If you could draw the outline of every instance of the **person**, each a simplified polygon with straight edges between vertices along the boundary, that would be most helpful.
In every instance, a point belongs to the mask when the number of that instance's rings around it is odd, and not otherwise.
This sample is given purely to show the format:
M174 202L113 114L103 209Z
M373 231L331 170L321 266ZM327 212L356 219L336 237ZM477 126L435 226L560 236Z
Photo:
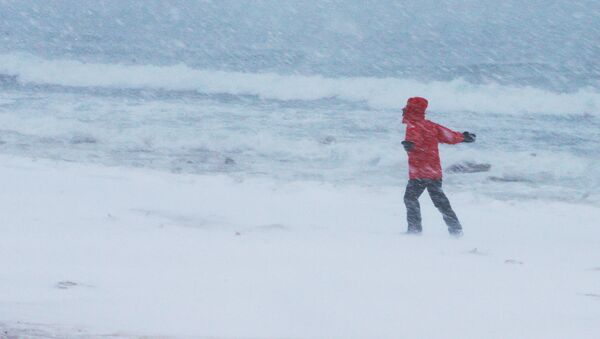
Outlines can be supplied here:
M408 155L409 171L409 178L404 197L404 202L406 206L408 227L407 234L421 234L422 230L420 206L418 199L426 188L435 206L441 213L451 236L461 237L463 233L462 227L445 194L442 189L442 172L438 147L438 143L453 144L464 142L470 143L475 141L476 135L468 132L458 133L424 118L425 112L429 102L423 97L413 97L408 99L407 103L403 110L403 117L402 121L406 126L406 136L402 144Z

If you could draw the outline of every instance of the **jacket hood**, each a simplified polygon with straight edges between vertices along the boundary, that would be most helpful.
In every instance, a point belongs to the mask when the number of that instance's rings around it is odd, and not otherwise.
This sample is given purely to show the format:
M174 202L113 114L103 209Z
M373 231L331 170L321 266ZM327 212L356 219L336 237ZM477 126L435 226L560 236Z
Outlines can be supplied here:
M425 111L428 105L428 101L424 98L420 97L412 97L408 99L406 106L403 109L403 118L402 122L406 123L409 121L420 121L425 119Z

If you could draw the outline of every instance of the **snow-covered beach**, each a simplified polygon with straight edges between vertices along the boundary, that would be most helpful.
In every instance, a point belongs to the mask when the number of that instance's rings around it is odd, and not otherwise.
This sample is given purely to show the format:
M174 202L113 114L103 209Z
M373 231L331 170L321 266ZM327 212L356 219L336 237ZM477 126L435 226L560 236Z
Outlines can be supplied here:
M283 338L600 338L600 3L596 0L519 1L399 0L358 1L204 0L21 0L0 2L0 339ZM464 228L464 238L450 238L444 221L426 194L421 197L424 234L408 237L404 193L408 177L438 180L443 169L443 187ZM426 182L450 224L458 225L436 182ZM423 182L410 186L407 203L413 230L418 230L415 197ZM453 130L433 133L432 125L419 123L424 117ZM441 167L436 157L441 134L459 143L439 146ZM407 98L419 98L409 110Z
M306 338L445 337L476 338L596 338L600 332L600 209L593 205L543 201L500 201L476 195L447 191L465 227L465 236L458 240L449 237L439 214L427 199L422 199L425 235L418 237L400 235L405 228L402 187L339 186L312 182L279 182L263 179L236 180L226 176L176 174L152 170L109 167L1 156L0 165L2 218L0 244L0 327L7 338L46 337L68 338L107 337Z

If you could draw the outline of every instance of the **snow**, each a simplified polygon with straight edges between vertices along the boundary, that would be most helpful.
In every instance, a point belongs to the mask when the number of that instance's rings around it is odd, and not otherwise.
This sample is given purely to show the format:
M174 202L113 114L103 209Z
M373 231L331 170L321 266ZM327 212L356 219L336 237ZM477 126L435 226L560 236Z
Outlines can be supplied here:
M403 187L379 187L328 184L305 181L286 182L255 178L237 179L223 175L176 174L146 169L122 168L28 159L0 155L2 221L0 225L0 336L76 338L106 336L125 338L148 336L233 338L380 338L387 337L438 338L597 338L600 331L600 210L597 205L535 200L501 201L477 194L453 193L451 185L445 189L466 231L461 240L448 237L442 219L426 196L421 197L425 231L421 237L404 236Z

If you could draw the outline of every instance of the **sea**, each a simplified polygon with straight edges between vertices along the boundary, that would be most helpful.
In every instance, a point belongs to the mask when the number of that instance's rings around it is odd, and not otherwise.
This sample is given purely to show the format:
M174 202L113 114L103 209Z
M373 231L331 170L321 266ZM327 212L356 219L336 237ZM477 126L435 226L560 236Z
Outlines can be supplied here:
M241 180L258 177L279 182L319 182L332 185L352 185L403 188L407 180L407 156L402 147L405 126L401 122L401 109L410 96L423 96L429 100L428 118L457 131L468 131L477 134L476 143L440 146L446 191L455 194L470 192L504 200L541 199L600 205L600 1L469 1L447 0L381 1L225 0L220 1L92 0L0 0L0 154L21 157L119 167L133 167L197 175L226 175Z

